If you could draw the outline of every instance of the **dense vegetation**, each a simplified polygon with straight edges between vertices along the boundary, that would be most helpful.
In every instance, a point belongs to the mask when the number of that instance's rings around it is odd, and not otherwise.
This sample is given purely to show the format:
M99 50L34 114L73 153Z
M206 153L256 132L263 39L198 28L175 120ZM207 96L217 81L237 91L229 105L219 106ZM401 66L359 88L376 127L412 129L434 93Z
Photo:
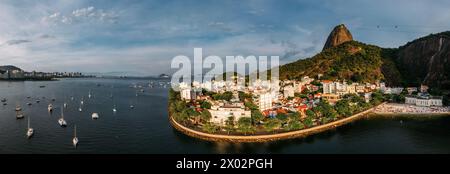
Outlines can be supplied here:
M402 78L392 58L396 51L392 49L383 49L379 47L371 45L367 45L356 41L350 41L333 48L327 49L311 58L303 59L280 67L280 79L299 79L304 76L308 76L316 78L319 73L323 75L322 79L335 80L347 80L353 82L375 82L379 80L387 81L388 84L393 85L398 85L402 82Z

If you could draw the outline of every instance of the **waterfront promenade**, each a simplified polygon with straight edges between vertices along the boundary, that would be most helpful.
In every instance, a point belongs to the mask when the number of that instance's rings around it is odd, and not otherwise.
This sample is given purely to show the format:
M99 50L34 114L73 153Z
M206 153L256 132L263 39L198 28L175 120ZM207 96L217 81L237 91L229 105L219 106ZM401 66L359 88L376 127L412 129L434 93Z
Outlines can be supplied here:
M349 117L345 118L332 122L323 125L315 126L310 128L294 131L273 134L261 135L249 135L245 136L243 135L232 135L212 134L195 130L188 128L177 122L169 115L169 119L173 127L187 135L209 141L239 142L263 142L280 140L285 139L290 139L294 138L303 137L336 128L337 127L354 121L368 116L372 113L375 108L372 108L367 110Z

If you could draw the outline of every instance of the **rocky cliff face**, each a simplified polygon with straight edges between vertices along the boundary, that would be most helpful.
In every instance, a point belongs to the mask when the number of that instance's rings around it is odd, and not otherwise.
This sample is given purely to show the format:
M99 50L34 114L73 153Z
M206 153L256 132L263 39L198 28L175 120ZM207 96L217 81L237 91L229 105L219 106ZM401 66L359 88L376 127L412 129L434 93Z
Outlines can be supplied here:
M405 80L411 83L418 84L422 83L431 86L437 86L448 89L450 86L450 32L444 32L438 34L430 35L411 42L399 48L398 52L398 56L396 60L397 65Z
M328 37L323 49L324 50L329 48L334 47L346 42L354 40L350 32L345 26L346 25L342 24L335 27Z

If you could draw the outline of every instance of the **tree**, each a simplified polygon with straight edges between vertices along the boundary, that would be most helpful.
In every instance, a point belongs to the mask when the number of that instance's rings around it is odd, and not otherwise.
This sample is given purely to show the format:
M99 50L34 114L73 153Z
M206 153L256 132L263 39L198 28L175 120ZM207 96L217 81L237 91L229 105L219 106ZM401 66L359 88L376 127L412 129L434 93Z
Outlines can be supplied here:
M209 122L212 117L211 113L207 110L203 110L200 116L201 120L206 123Z
M315 117L315 113L311 110L308 109L306 112L307 117L314 118Z
M183 101L177 101L175 105L175 107L176 111L181 112L187 108L186 103Z
M338 101L335 106L335 110L337 111L338 115L342 116L347 117L353 114L352 113L349 103L350 102L346 99L341 99L343 100Z
M228 134L232 131L234 131L235 126L234 121L235 121L235 117L234 116L230 116L225 122L225 126L226 124L225 129L226 129Z
M217 126L213 124L208 122L209 123L207 123L202 126L202 130L208 133L214 133L216 132L218 128Z
M306 126L304 124L297 120L294 120L290 121L287 128L289 131L293 130L297 130L302 129Z
M313 125L313 118L309 117L308 117L304 120L304 124L308 127L312 127Z
M209 103L209 102L205 100L205 102L204 100L201 104L201 108L206 109L211 109L211 103Z
M287 115L283 113L278 113L280 114L277 114L276 118L282 122L280 123L286 123L288 120L288 116Z
M265 131L271 132L275 129L280 128L281 126L281 122L280 120L276 118L272 118L265 122L264 127L267 130Z
M238 121L238 131L244 133L246 135L248 133L254 132L255 130L256 129L252 126L252 122L251 118L247 117L241 117Z
M258 110L252 110L251 112L251 116L253 124L254 124L258 123L264 119L264 115Z

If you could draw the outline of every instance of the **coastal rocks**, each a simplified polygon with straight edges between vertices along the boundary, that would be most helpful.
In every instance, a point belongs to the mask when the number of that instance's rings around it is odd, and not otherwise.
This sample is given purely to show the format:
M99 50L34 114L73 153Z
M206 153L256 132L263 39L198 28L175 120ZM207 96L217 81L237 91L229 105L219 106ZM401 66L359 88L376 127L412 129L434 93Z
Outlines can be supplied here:
M332 31L328 37L323 49L324 50L328 49L329 48L334 47L346 42L354 40L353 39L352 35L350 32L345 26L346 25L343 24L336 26Z

